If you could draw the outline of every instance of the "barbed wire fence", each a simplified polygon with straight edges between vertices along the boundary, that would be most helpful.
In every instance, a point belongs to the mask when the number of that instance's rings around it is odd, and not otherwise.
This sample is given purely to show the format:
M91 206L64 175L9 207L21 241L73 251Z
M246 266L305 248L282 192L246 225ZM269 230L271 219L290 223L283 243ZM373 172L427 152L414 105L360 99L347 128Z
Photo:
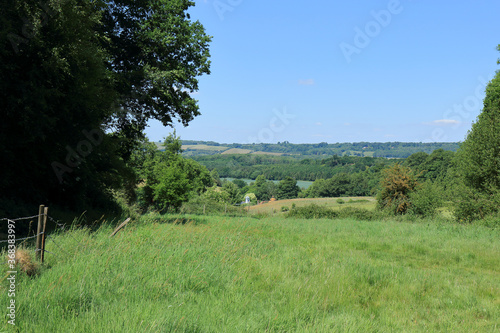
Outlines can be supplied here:
M67 251L55 240L54 233L58 232L62 232L74 239L78 243L82 243L76 239L70 231L72 228L67 228L67 224L63 223L48 215L48 208L43 205L40 205L39 210L39 214L31 216L12 218L0 218L0 226L2 226L4 222L7 222L7 239L0 239L0 249L7 245L7 254L15 254L16 249L20 242L24 243L31 240L36 239L35 246L35 256L42 264L44 261L44 256L46 252L53 255L58 255L61 253L50 252L45 249L46 241L51 241L60 251L66 255L71 256L71 254ZM17 238L16 235L16 227L15 222L30 221L30 224L27 232L28 236ZM110 236L111 238L124 227L125 227L132 218L128 218L119 225ZM35 218L38 221L36 234L30 235L32 229L31 224ZM48 221L52 223L55 227L50 235L48 232L47 225ZM5 262L7 265L10 261Z
M57 253L48 251L45 248L45 242L49 240L60 250L64 253L70 255L66 250L55 241L53 236L48 233L47 225L47 221L50 221L55 227L55 231L67 232L66 225L48 215L48 208L43 205L40 205L39 214L31 216L12 218L0 218L0 224L7 222L7 239L0 240L0 247L7 245L8 254L15 253L16 249L20 242L24 243L31 240L36 239L35 248L35 257L43 263L45 252L53 255L57 255ZM16 237L16 222L30 221L30 226L28 227L28 236L20 238ZM34 235L29 235L32 232L31 225L34 219L38 219L37 230ZM11 261L7 261L6 264L10 262Z

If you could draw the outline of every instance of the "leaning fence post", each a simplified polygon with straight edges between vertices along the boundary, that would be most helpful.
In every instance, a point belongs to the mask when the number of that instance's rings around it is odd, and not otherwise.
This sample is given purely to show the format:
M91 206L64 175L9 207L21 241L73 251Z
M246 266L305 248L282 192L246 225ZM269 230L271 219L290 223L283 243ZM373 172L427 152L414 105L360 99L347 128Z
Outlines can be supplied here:
M42 218L42 214L44 210L44 205L40 205L39 207L38 222L36 238L36 258L39 259L41 258L41 242Z
M44 208L43 227L42 237L41 250L41 261L43 264L44 260L45 247L46 229L46 225L48 214L48 207L46 207Z

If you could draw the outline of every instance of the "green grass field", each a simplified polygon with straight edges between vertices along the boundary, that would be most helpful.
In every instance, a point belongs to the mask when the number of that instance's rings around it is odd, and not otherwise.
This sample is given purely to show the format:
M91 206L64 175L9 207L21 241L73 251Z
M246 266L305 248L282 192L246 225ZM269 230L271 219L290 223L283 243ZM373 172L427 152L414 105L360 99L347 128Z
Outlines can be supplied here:
M84 230L77 230L56 236L47 242L46 266L38 276L32 278L19 274L16 286L16 328L18 332L498 332L500 325L500 233L498 229L433 222L404 223L400 222L359 222L352 220L298 220L278 218L180 217L150 215L142 218L111 238L112 227L104 226L94 233ZM7 283L4 279L0 293L0 303L5 313L8 302ZM4 318L3 329L13 331ZM7 268L3 267L3 276L7 276Z
M182 145L182 149L185 150L190 149L194 150L213 151L219 151L221 152L229 149L228 147L222 146L216 146L204 145L201 144L197 145Z
M248 209L249 213L256 214L281 214L281 208L286 207L291 208L293 204L297 207L304 207L313 204L330 208L337 210L346 207L350 207L361 208L371 210L375 210L376 206L376 199L373 197L343 197L341 198L305 198L282 200L267 202L258 205L250 206ZM339 203L339 199L341 199L343 203Z

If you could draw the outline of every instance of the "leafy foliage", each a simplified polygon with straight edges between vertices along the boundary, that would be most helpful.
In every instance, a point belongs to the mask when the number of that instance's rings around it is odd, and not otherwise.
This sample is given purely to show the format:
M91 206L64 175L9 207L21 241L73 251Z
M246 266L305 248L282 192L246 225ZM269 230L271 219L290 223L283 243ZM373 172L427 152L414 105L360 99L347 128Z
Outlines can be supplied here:
M143 184L138 191L138 197L140 200L140 206L146 209L150 206L163 211L179 209L183 202L188 201L192 196L202 194L209 187L213 185L213 180L207 169L196 162L192 160L184 159L180 154L179 138L174 135L170 135L168 139L165 151L153 150L151 145L146 145L144 149L139 149L132 159L137 167L138 173L142 175L142 179Z
M297 181L291 177L286 177L286 178L280 181L277 187L277 196L280 200L297 198L299 191L300 193L300 189L297 185Z
M397 215L404 214L407 212L411 205L410 197L408 196L418 187L417 177L409 167L403 166L400 162L392 166L382 170L382 179L380 183L381 190L378 195L377 198L379 208L388 210Z
M209 73L208 46L210 39L199 22L191 22L187 10L194 2L183 0L137 1L120 0L114 1L55 0L49 2L10 0L2 0L0 60L0 107L2 114L0 125L0 149L3 155L0 170L1 197L14 198L20 202L54 204L76 210L95 208L117 208L112 202L113 189L126 188L131 200L136 178L130 158L134 150L141 146L142 133L148 119L158 119L165 125L171 125L175 118L185 125L199 113L196 101L188 94L198 89L197 76Z
M321 206L315 204L311 204L303 207L299 207L293 208L287 213L286 218L295 218L316 219L327 218L332 219L337 217L338 213L327 207Z
M462 193L457 203L456 217L461 220L470 221L479 218L483 218L490 214L494 214L499 211L500 195L500 70L487 86L483 109L468 134L458 153L457 168L466 189Z
M206 166L210 170L216 169L220 177L228 178L247 179L255 179L260 175L270 180L282 180L287 177L291 177L298 180L308 180L313 181L317 179L326 179L340 173L355 173L365 171L369 168L371 172L377 172L391 162L384 158L380 158L349 156L340 157L336 155L327 158L317 159L299 159L295 157L283 156L273 156L249 154L229 155L219 155L209 156L200 156L190 157Z
M423 184L417 187L417 189L409 194L409 200L411 204L408 211L410 214L417 215L423 217L432 217L436 216L438 208L440 208L443 204L443 192L439 185L428 181Z

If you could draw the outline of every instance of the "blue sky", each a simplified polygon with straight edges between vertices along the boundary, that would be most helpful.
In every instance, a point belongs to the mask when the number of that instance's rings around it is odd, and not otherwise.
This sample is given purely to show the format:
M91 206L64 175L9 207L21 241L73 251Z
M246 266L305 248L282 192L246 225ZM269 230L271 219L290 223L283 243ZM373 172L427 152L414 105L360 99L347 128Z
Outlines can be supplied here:
M480 112L486 84L500 67L496 62L500 55L496 48L500 41L500 2L496 0L456 1L393 0L327 1L199 0L190 11L192 20L199 20L213 38L211 46L211 75L200 77L200 91L193 95L199 102L201 114L186 127L175 123L175 131L182 139L215 141L223 143L282 142L300 143L373 141L380 142L395 141L410 142L463 141L472 123ZM173 131L153 120L146 132L150 140L159 141Z

